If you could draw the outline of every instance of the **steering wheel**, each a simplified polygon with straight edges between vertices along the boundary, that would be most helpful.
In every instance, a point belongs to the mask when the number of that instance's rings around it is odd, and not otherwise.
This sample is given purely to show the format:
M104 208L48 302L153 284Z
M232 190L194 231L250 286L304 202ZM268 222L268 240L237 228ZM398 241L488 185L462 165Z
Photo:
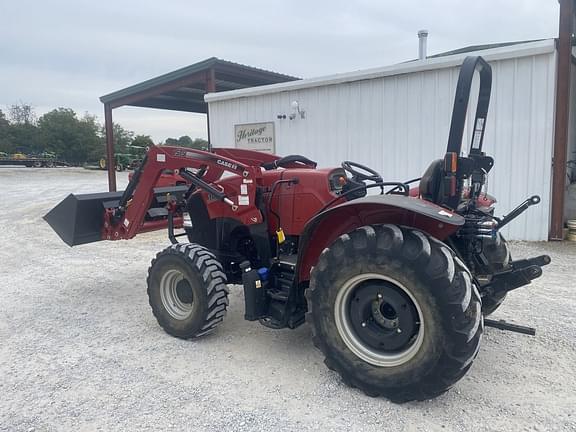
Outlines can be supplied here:
M341 165L343 169L351 174L354 180L367 181L371 181L376 183L383 182L383 180L380 174L374 170L370 168L355 162L349 161L344 161Z

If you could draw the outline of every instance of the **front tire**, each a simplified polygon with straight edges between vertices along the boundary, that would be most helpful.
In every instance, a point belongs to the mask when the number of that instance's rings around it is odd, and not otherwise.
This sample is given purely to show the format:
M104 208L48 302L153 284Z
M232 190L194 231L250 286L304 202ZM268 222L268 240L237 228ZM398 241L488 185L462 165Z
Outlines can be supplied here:
M324 353L327 366L340 374L346 384L362 389L369 396L384 396L396 402L433 398L445 392L466 374L478 352L483 328L480 296L466 267L445 244L417 230L391 225L363 226L339 237L329 248L324 250L312 272L310 286L307 292L309 312L307 318L312 325L314 344Z
M228 289L226 285L226 276L223 271L220 263L210 251L198 244L176 244L160 252L152 262L150 267L147 281L149 301L153 313L161 327L172 336L187 339L202 336L211 332L222 322L226 314L228 303Z

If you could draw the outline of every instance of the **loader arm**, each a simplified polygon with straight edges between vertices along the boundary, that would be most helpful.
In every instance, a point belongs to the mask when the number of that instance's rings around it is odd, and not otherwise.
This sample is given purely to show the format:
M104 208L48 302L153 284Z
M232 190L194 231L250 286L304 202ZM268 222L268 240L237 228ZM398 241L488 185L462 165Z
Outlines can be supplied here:
M212 201L221 201L228 206L234 217L243 220L242 215L256 211L254 204L256 188L256 180L261 174L258 167L244 165L240 162L221 155L193 149L167 146L152 146L148 152L142 165L135 173L115 208L106 208L104 215L104 221L102 231L102 238L107 240L130 239L140 232L146 231L144 224L146 214L154 198L154 188L159 178L164 170L171 170L187 179L199 190L206 192ZM222 175L224 171L239 175L243 178L243 183L246 187L241 199L239 196L228 196L226 190L221 186L214 184ZM189 168L205 171L204 177L200 177L188 171ZM168 199L167 210L174 213L176 203ZM246 201L252 205L245 205Z

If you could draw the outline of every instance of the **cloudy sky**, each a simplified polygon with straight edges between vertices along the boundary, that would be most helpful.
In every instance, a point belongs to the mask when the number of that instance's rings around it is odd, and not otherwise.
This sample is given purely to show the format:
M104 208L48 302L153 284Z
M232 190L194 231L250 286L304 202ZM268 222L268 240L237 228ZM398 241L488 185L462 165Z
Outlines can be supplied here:
M414 58L417 54L417 31L422 28L429 29L429 54L477 44L557 37L558 0L431 0L409 1L367 0L288 0L284 1L104 0L0 0L0 109L20 101L33 105L39 114L59 106L70 107L80 113L87 111L103 118L99 96L213 56L249 65L302 77L311 77L392 64ZM150 134L157 142L172 136L206 137L204 115L136 108L121 108L114 111L114 120L139 133Z

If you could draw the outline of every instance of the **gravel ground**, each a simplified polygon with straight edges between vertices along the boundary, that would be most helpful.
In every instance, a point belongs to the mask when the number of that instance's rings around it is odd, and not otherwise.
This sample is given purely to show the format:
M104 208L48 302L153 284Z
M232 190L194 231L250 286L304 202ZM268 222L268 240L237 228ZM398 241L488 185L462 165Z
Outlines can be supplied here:
M538 336L530 337L487 328L482 348L471 372L448 393L432 401L395 405L384 399L374 399L343 385L336 374L324 367L322 355L312 347L308 325L295 330L274 331L243 320L242 291L232 286L229 315L215 334L197 341L183 341L168 336L160 329L150 311L145 290L146 271L152 256L168 244L165 233L145 234L129 242L102 242L69 249L40 218L70 191L82 193L107 190L104 172L75 169L42 169L0 168L0 269L0 430L11 431L173 430L234 431L290 430L427 431L453 430L536 431L576 430L576 318L575 268L576 244L544 243L512 243L516 258L546 253L554 259L542 278L511 295L495 317L538 327ZM120 175L120 184L126 184L126 174Z

